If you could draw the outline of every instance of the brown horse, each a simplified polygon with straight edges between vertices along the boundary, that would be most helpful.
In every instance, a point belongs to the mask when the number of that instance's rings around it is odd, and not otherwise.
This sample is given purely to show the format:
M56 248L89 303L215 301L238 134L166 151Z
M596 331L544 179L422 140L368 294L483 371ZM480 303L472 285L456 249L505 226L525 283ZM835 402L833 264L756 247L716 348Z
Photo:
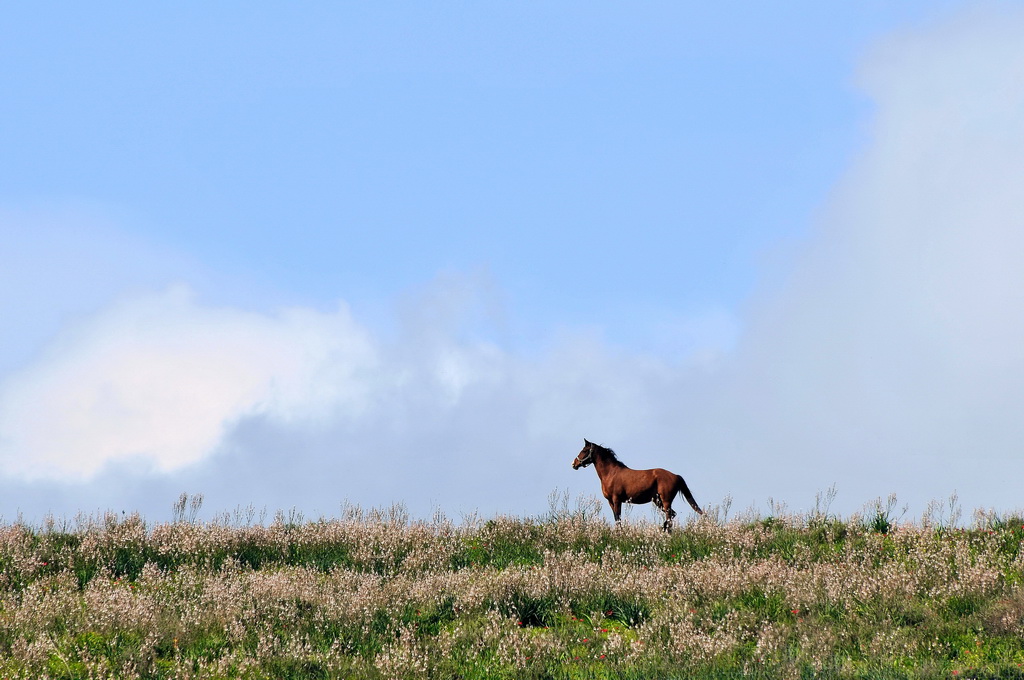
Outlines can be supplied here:
M641 504L652 502L665 513L666 519L663 525L665 531L671 531L675 511L671 507L671 503L680 490L692 508L700 515L704 514L693 497L686 483L681 476L660 468L641 470L634 470L623 464L611 449L592 443L585 439L585 445L572 463L573 470L593 464L601 481L603 494L610 504L616 524L620 521L622 502Z

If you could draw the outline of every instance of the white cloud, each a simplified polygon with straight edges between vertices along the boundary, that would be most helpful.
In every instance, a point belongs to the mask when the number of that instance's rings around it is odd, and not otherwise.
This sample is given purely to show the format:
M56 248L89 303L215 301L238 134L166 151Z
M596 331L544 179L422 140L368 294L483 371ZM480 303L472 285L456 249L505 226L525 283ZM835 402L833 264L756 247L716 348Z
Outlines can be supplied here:
M618 440L646 430L670 410L681 369L653 359L609 351L599 339L570 334L555 341L550 350L527 359L480 338L483 322L473 314L481 277L445 277L405 306L400 330L389 338L360 327L345 308L329 313L297 308L269 315L201 305L186 288L131 296L65 330L36 362L0 385L0 456L6 476L35 482L91 483L95 489L151 484L158 477L183 480L198 476L207 495L235 498L235 502L314 503L323 510L346 498L363 503L387 504L401 500L424 513L432 502L491 511L537 510L553 487L576 481L590 489L590 477L570 476L569 463L583 435Z
M161 294L130 297L65 331L41 359L6 382L0 392L0 450L6 472L26 477L89 478L107 463L135 459L165 473L208 457L237 419L262 414L284 423L317 421L342 409L355 418L365 399L360 373L372 368L375 360L369 341L344 308L329 315L308 310L287 310L275 316L199 306L183 287Z
M0 334L0 375L27 361L72 318L94 313L108 304L112 298L132 287L156 288L176 279L195 279L199 269L189 259L166 248L157 248L138 236L117 228L110 217L102 217L97 209L77 206L13 210L0 206L0 318L8 332Z
M1024 162L1024 13L991 10L964 14L926 30L892 37L867 60L860 78L878 106L871 126L872 143L833 195L811 242L797 258L789 284L760 300L741 345L735 400L762 412L751 432L749 449L787 456L789 465L812 470L857 492L897 490L926 498L971 486L971 500L1016 502L1003 474L1022 471L1018 453L1024 444L1019 407L1024 398Z

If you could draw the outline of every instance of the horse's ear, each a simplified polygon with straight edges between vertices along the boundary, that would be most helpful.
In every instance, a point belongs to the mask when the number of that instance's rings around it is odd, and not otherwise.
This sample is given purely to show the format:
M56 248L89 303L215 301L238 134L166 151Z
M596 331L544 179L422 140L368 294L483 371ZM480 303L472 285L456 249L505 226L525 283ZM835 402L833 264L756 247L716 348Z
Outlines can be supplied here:
M586 438L584 439L585 445L585 446L589 446L591 445L591 441L590 443Z

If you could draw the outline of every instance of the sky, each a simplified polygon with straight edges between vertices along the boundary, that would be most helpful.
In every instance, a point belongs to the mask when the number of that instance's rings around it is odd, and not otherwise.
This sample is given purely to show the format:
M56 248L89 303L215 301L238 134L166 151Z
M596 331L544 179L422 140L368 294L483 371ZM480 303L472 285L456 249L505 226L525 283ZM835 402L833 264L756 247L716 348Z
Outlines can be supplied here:
M0 30L0 512L7 520L122 509L165 520L181 493L202 494L207 515L250 506L331 518L347 503L373 508L402 503L414 516L539 515L548 510L552 493L591 496L600 492L594 472L569 467L585 438L611 446L631 468L664 467L682 474L702 505L804 511L834 487L832 511L849 515L894 492L911 519L955 493L964 509L1019 510L1024 465L1024 88L1024 2L911 1L827 3L677 2L422 3L180 4L170 7L35 4L10 10Z

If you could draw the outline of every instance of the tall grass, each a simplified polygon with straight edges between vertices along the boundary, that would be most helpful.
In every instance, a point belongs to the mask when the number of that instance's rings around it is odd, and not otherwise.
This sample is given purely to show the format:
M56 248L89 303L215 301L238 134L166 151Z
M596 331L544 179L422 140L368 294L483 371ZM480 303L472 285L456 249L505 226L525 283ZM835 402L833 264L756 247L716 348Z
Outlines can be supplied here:
M614 529L600 518L598 505L557 503L545 517L414 521L400 508L367 511L349 506L339 519L307 521L295 512L263 525L248 517L200 522L183 497L174 522L149 525L139 515L95 517L31 526L18 522L0 526L0 678L720 678L1024 678L1024 518L979 512L970 528L959 527L934 507L917 523L901 523L893 502L878 501L863 514L843 519L828 513L826 503L799 517L772 503L771 515L730 518L724 506L666 536L654 523L634 519Z

